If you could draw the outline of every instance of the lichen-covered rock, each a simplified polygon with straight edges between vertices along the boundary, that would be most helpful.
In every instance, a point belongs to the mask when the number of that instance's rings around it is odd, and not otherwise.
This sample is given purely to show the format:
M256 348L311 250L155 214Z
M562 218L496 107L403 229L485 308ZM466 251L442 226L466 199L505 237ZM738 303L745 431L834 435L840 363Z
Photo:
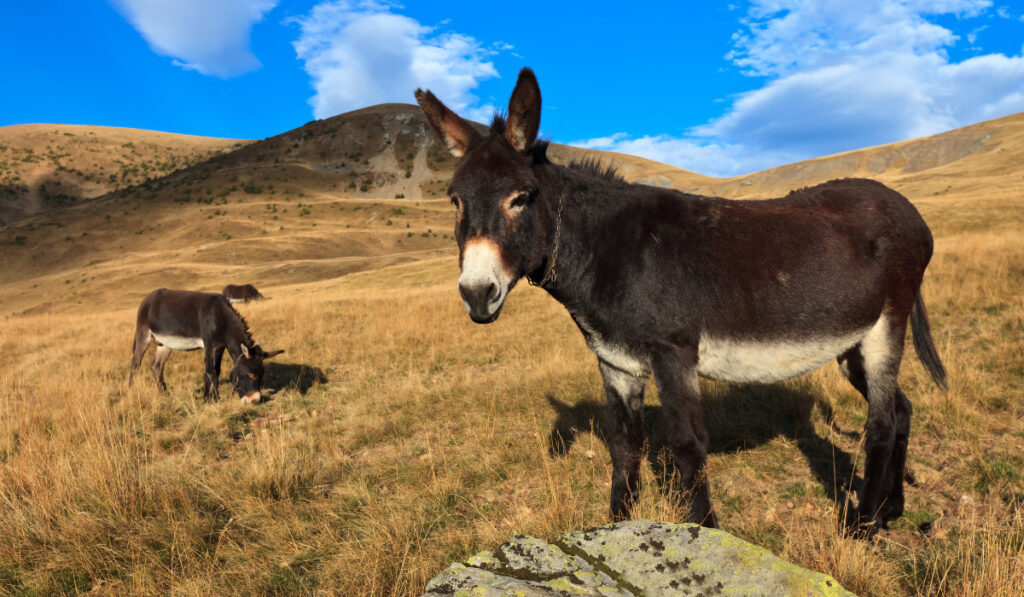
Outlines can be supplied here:
M480 552L463 564L454 564L428 583L425 595L482 596L516 595L524 597L562 595L643 596L724 595L801 595L843 596L852 595L829 576L804 569L780 559L766 550L721 531L690 524L674 524L643 521L628 521L565 534L551 543L527 536L518 536L493 551Z

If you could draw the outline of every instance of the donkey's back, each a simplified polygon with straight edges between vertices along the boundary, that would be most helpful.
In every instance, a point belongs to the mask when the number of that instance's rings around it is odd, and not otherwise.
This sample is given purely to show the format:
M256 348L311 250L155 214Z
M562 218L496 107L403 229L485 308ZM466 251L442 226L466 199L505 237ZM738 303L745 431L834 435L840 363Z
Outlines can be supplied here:
M877 320L888 304L901 303L909 309L932 253L932 236L916 209L900 194L875 181L848 178L802 189L777 200L743 201L695 196L661 189L626 187L619 193L610 193L592 207L600 224L587 234L594 262L602 264L583 285L594 309L584 308L584 316L606 320L613 335L620 331L637 343L664 334L666 324L687 332L736 337L775 338L861 329Z
M204 332L208 335L215 328L224 327L223 321L231 309L228 304L228 299L221 294L161 288L153 291L143 299L137 312L137 335L141 329L149 331L157 341L177 350L202 349Z

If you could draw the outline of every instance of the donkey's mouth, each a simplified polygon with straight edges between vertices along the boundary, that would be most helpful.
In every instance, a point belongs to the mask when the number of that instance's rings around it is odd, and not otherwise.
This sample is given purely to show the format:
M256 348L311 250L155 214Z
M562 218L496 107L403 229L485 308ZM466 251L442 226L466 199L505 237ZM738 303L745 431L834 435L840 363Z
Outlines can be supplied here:
M472 321L478 324L486 324L494 322L497 319L501 312L503 307L503 302L492 313L479 313L471 309L467 309Z

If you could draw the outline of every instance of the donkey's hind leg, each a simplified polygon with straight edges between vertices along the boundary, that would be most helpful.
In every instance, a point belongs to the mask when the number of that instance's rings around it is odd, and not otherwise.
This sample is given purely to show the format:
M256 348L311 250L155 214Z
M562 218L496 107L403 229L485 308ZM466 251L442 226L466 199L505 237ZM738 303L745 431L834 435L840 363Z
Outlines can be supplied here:
M136 330L133 342L133 354L129 369L128 384L131 385L133 380L134 375L140 366L145 353L147 351L152 339L151 333L148 327L138 326Z
M909 402L898 387L897 378L902 355L906 318L898 319L889 314L882 316L862 342L839 358L840 369L850 382L868 401L868 416L865 428L865 481L861 491L857 522L870 526L865 530L872 532L903 513L903 479L911 411Z
M905 468L912 411L911 403L897 385L895 401L895 438L892 456L886 471L886 477L887 497L880 510L879 515L884 524L899 517L903 514L905 502L904 489Z
M639 471L644 434L642 416L644 392L649 376L638 376L614 367L601 360L599 364L605 389L608 406L608 445L613 465L610 511L613 520L623 520L629 518L629 510L638 497L640 480Z
M171 352L171 349L163 345L159 345L156 350L153 362L151 366L151 370L157 383L159 389L163 394L168 392L164 379L164 368Z

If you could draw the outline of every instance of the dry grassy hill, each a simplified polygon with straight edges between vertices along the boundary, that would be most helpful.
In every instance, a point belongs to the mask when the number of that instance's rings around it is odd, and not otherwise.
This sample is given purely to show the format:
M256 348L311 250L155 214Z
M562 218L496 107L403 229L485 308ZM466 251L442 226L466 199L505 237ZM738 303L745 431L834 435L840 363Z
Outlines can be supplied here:
M321 279L351 272L426 257L449 248L446 202L419 205L414 199L441 196L452 167L450 156L441 152L415 107L404 105L382 105L319 121L271 138L242 145L166 175L86 201L73 202L0 228L0 246L4 247L6 266L0 274L0 298L4 312L73 310L117 289L125 290L125 305L146 287L171 286L218 289L227 281L251 281L263 286ZM226 141L207 139L206 144L223 145ZM12 145L11 153L25 153ZM31 285L13 283L32 279Z
M80 200L0 227L0 519L0 594L329 594L414 595L446 564L523 532L551 538L569 530L606 522L610 461L603 439L601 386L594 360L565 311L543 292L523 284L513 292L498 323L472 325L457 299L451 205L441 195L454 162L442 154L413 106L387 104L319 121L94 199ZM712 492L724 528L799 564L834 575L847 588L864 595L1013 595L1024 582L1024 399L1024 167L1024 116L1018 115L924 139L832 156L731 179L713 179L630 156L603 154L632 180L735 197L759 198L841 175L873 175L907 194L936 233L936 253L923 285L936 341L950 374L951 392L937 392L913 355L904 360L900 383L915 407L910 444L907 513L873 543L851 539L836 529L847 496L858 484L865 405L832 366L784 385L738 386L703 382ZM267 371L269 403L246 407L227 397L216 405L200 402L201 355L175 352L166 371L171 394L160 396L145 370L133 387L125 383L136 304L155 286L216 289L228 282L254 282L271 300L240 306L261 345L288 350ZM657 391L648 393L649 462L637 516L670 520L681 518L664 492L665 444ZM554 145L554 160L596 153ZM77 137L46 137L54 154ZM27 155L10 144L5 155Z
M246 142L113 127L34 124L0 127L0 225L54 209L62 208L84 199L94 198L118 189L129 187L205 160L221 152L236 149Z
M147 179L154 171L139 169L141 183L94 199L54 203L49 211L0 227L0 245L5 251L5 267L0 274L0 313L74 309L117 288L128 290L125 301L152 286L184 286L214 289L229 281L249 281L264 285L306 282L451 251L449 211L443 193L454 164L432 136L415 105L385 104L310 123L277 136L239 146L233 141L175 136L122 129L82 130L70 137L51 127L8 127L0 132L11 138L13 128L37 144L45 140L52 156L79 156L88 163L104 147L115 164L125 163L123 152L139 156L156 155L162 146L179 148L195 158L203 147L213 156L159 178ZM1019 203L1003 199L1024 195L1024 181L1016 164L1024 163L1024 115L1016 115L927 138L826 157L730 179L711 178L637 157L552 145L551 158L562 163L588 155L617 166L629 180L730 197L753 198L782 195L790 189L842 176L873 176L907 195L925 212L940 207L942 215L930 220L936 232L998 223L1010 227L1022 225ZM37 155L11 144L4 150L11 155ZM76 177L83 167L60 166L60 172ZM8 208L0 218L15 219ZM184 163L166 160L161 167Z
M1018 184L1024 144L1024 114L1016 114L924 138L842 153L779 167L739 177L717 181L707 186L715 193L736 198L758 198L783 194L791 189L836 178L855 176L873 178L904 189L909 193L919 196L932 196L968 191L973 187L1001 184Z
M206 158L153 179L151 170L135 170L143 178L125 178L125 183L138 183L89 200L50 201L33 218L1 206L11 223L0 229L0 245L8 256L0 276L0 313L75 310L116 289L125 290L125 305L146 288L171 285L216 290L229 280L269 285L312 281L451 252L449 206L443 194L455 162L433 137L418 107L407 104L384 104L313 122L265 140L249 142L177 136L180 146L208 147ZM141 158L157 151L153 141L165 134L139 131L135 142L130 129L87 130L69 137L46 126L33 138L22 131L21 138L45 139L52 155L88 160L104 146L115 164L125 163L123 151ZM691 181L705 178L638 157L602 153L603 158L620 166L630 179L655 179L666 171ZM563 163L595 152L553 144L550 155ZM47 166L50 175L79 172L54 161ZM36 155L18 146L11 142L7 150L13 155ZM32 126L0 129L14 140L13 129L33 130Z

